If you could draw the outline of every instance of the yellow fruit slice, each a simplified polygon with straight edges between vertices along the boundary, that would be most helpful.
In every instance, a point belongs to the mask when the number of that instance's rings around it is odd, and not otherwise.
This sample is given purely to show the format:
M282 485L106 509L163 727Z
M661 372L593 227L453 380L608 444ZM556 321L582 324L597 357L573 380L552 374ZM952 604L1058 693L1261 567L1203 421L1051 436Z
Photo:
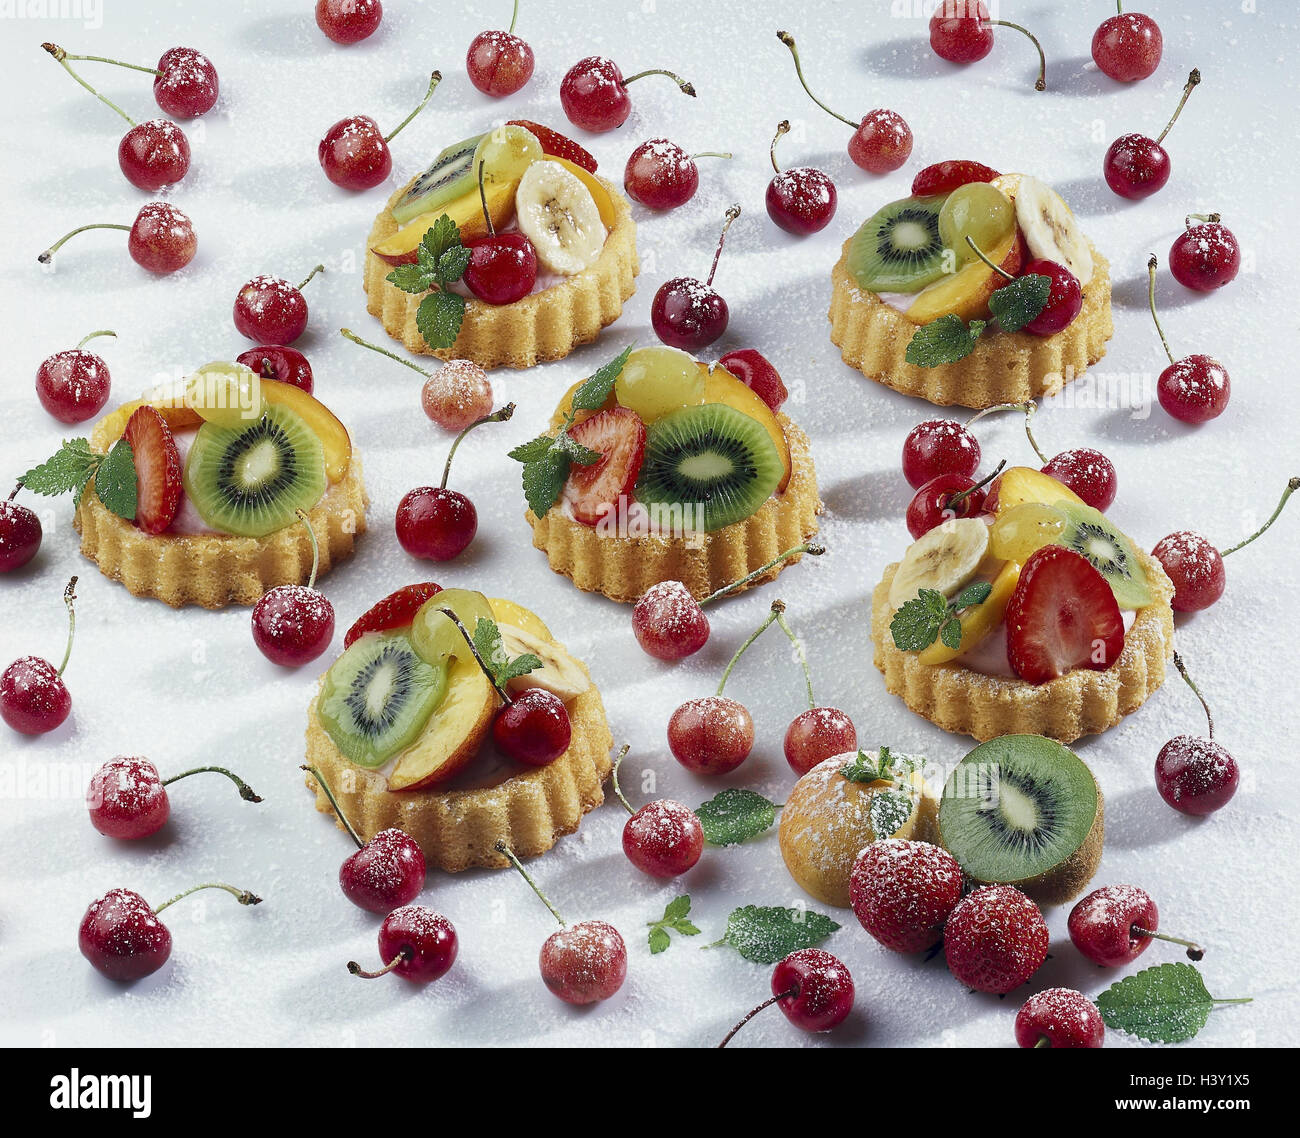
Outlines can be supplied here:
M388 790L393 791L411 790L440 783L456 773L475 757L489 729L500 699L473 656L453 659L449 666L446 692L441 702L432 714L419 740L400 757L388 779Z
M261 379L260 389L263 400L267 403L281 405L298 414L321 441L324 451L327 478L331 484L338 484L346 475L350 465L352 450L350 438L345 427L328 409L311 395L296 386L273 380Z
M918 655L919 662L926 665L937 665L956 659L975 647L1003 622L1006 607L1019 580L1021 565L1015 562L1003 562L999 570L996 560L990 560L986 576L996 573L992 580L992 591L984 602L966 609L959 618L962 630L960 647L956 649L949 648L938 639Z
M542 620L531 611L512 601L499 598L489 598L489 602L494 618L498 623L513 626L544 640L553 641L554 637Z
M193 410L184 406L156 405L145 399L137 399L121 405L98 422L93 429L90 438L91 447L98 452L107 451L124 433L130 418L141 406L152 404L173 431L194 430L201 426L203 421Z
M545 160L559 163L564 168L578 178L590 192L596 205L602 222L607 230L614 228L617 217L613 201L608 191L596 176L569 160L559 156L548 155Z
M779 420L764 401L754 391L724 368L716 365L708 373L702 403L722 403L750 417L764 426L775 444L784 466L784 473L775 493L782 493L788 484L792 471L789 447ZM700 363L701 368L707 369L707 365Z
M1023 563L1037 550L1055 542L1066 527L1068 520L1063 512L1055 506L1034 502L1028 502L1000 512L990 530L990 548L997 557Z
M488 231L477 186L472 193L463 195L439 209L423 214L371 249L377 256L391 264L414 263L417 258L416 250L425 234L444 213L459 227L462 242L486 235ZM492 183L484 185L487 203L494 227L501 229L510 223L514 214L515 193L519 181Z
M1062 501L1083 505L1082 500L1066 486L1050 476L1030 467L1011 467L1004 471L994 483L997 489L996 514L1000 516L1014 507L1029 503L1051 504Z
M945 277L922 290L905 313L908 319L918 324L926 324L947 314L955 314L965 321L989 318L988 298L1005 279L982 261L975 259L955 273ZM1023 246L1015 227L995 248L985 250L990 260L1015 276L1021 267Z

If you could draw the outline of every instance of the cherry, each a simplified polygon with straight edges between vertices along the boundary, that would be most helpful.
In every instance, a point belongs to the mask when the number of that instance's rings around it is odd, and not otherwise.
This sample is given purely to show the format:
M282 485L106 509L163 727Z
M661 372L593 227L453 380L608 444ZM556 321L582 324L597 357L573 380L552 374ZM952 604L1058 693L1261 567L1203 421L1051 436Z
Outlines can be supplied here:
M306 356L292 347L265 345L241 353L237 358L237 362L249 368L262 378L269 379L295 386L311 395L314 389L314 380L312 368Z
M1030 997L1018 1012L1014 1024L1015 1039L1020 1048L1099 1048L1103 1045L1105 1030L1103 1020L1095 1004L1080 992L1064 988L1051 988Z
M233 312L235 326L240 333L252 341L277 346L290 345L306 330L309 308L301 290L319 273L324 271L324 265L317 265L297 287L282 278L261 274L248 281L236 296Z
M991 19L989 11L982 0L945 0L931 15L929 27L929 39L932 50L942 58L950 62L965 64L983 59L991 52L994 42L994 26L1010 27L1028 37L1038 52L1040 66L1034 86L1037 91L1045 90L1045 58L1041 45L1034 35L1022 26L1008 21Z
M483 216L488 230L487 235L467 242L471 255L463 275L464 283L478 299L493 305L506 305L521 299L532 291L537 275L536 251L531 241L519 231L497 233L486 199L484 184L485 163L480 162L478 168L478 185Z
M333 42L342 45L349 45L366 39L376 31L382 19L383 11L381 0L316 0L315 19L320 30Z
M917 197L950 193L961 186L975 182L991 182L1001 175L997 171L981 163L970 160L947 160L924 168L915 175L912 185L912 196Z
M615 794L630 816L623 830L622 843L625 855L634 866L652 877L671 880L697 865L703 851L704 835L699 819L691 809L678 801L665 799L655 800L635 811L621 790L618 778L619 768L629 749L625 744L613 767L613 787Z
M564 76L560 89L561 104L568 119L578 127L593 132L605 132L621 126L631 113L631 101L626 88L630 83L649 75L663 75L673 80L684 94L695 97L696 93L693 85L671 72L663 69L645 70L625 79L618 66L610 59L598 56L589 56L576 63Z
M328 180L344 189L359 191L373 188L386 180L393 169L389 144L427 105L441 80L441 72L433 71L427 92L420 104L386 136L373 118L364 115L350 116L336 122L328 129L318 146L318 160Z
M1180 735L1167 742L1158 754L1155 765L1155 779L1158 792L1168 805L1182 813L1195 816L1207 815L1223 807L1234 795L1239 785L1239 770L1236 761L1214 738L1214 724L1208 703L1188 673L1180 655L1175 652L1173 661L1179 672L1195 694L1205 710L1208 726L1208 738Z
M656 335L666 344L694 353L714 342L725 332L730 317L727 302L712 286L727 232L741 211L739 205L733 205L726 211L724 223L708 277L703 283L694 278L680 277L671 279L660 286L652 301L651 320Z
M767 188L765 202L769 216L778 227L797 236L805 236L819 231L829 224L835 213L837 205L837 193L832 179L821 170L810 167L800 167L782 171L776 162L775 151L777 142L790 128L788 120L783 120L778 126L768 153L775 173Z
M1149 307L1170 365L1163 370L1157 382L1157 396L1162 407L1174 418L1186 423L1199 424L1216 418L1226 410L1231 391L1230 379L1226 370L1216 359L1203 354L1196 354L1177 360L1173 357L1156 311L1155 294L1157 259L1154 254L1149 257Z
M761 353L754 349L738 349L727 353L718 359L718 365L749 387L762 399L773 412L779 411L790 395L778 371Z
M186 47L174 47L165 51L158 61L153 87L155 99L161 110L175 118L190 118L202 116L215 105L219 94L219 81L215 67L206 56L194 49Z
M347 969L353 975L365 979L375 979L391 973L413 983L427 983L437 980L452 967L458 952L458 938L453 925L447 918L427 907L407 905L389 913L381 925L378 935L379 956L386 964L378 971L366 971L355 961L348 962Z
M913 143L912 132L904 119L893 110L879 109L870 111L857 123L832 110L812 93L804 79L800 59L793 36L784 31L777 31L778 38L791 51L800 85L820 108L855 130L848 144L848 153L855 165L868 172L876 174L888 173L902 166L911 154Z
M396 511L395 524L398 541L411 556L437 561L452 561L471 543L477 532L477 512L471 500L460 492L446 489L452 460L461 441L470 431L485 423L506 421L514 414L515 404L511 403L499 410L476 420L460 431L449 449L441 483L438 487L420 487L408 492L402 499Z
M1192 69L1175 112L1159 136L1154 139L1134 133L1124 135L1114 141L1107 150L1103 165L1103 172L1106 182L1117 195L1132 200L1143 199L1157 192L1168 182L1171 172L1171 162L1168 154L1161 144L1177 120L1191 92L1201 81L1200 69Z
M118 756L101 765L92 776L85 796L91 823L100 834L120 840L138 840L158 833L170 818L170 804L166 787L196 773L219 773L232 780L244 801L258 803L263 800L242 779L224 767L208 766L193 768L163 780L154 764L144 757Z
M1047 277L1050 283L1048 298L1041 312L1032 320L1024 326L1024 330L1039 336L1050 336L1070 325L1082 309L1083 299L1081 286L1077 277L1065 267L1056 262L1036 258L1023 268L1023 275L1037 275Z
M94 968L110 980L125 982L138 980L159 970L169 958L172 945L171 931L157 918L159 914L174 903L201 889L218 888L230 893L242 906L259 905L263 899L247 891L217 881L194 886L153 909L137 892L119 888L110 890L89 905L79 927L78 942L81 953Z
M363 841L341 808L331 787L317 768L303 764L300 769L309 773L323 792L339 822L358 848L341 863L338 877L341 890L347 898L360 908L375 913L384 914L412 902L423 889L426 877L426 861L420 846L405 831L390 827L377 833L368 841Z
M912 429L904 440L902 451L902 471L906 480L914 489L918 489L934 478L952 473L972 480L981 460L981 450L978 440L968 429L955 420L934 419L924 421Z
M1207 608L1216 603L1223 593L1226 585L1226 574L1221 554L1205 537L1193 531L1177 531L1161 539L1152 550L1152 556L1157 559L1175 587L1171 605L1175 611L1194 612Z
M605 1000L616 994L624 982L627 968L626 946L619 932L605 921L585 921L570 927L509 847L499 840L494 848L511 862L562 927L544 942L539 955L539 966L544 983L559 998L570 1004L585 1005Z
M0 676L0 717L14 730L27 735L40 735L54 730L66 720L71 710L71 697L62 677L69 661L75 634L75 587L78 579L74 575L64 590L64 601L68 614L68 636L63 659L57 669L44 659L30 656L20 658L8 666Z
M1041 472L1059 481L1094 509L1104 512L1113 504L1117 493L1117 475L1113 463L1102 453L1090 448L1075 448L1058 454L1041 467Z
M446 430L461 431L492 412L493 392L484 370L471 360L449 360L435 371L428 371L388 350L361 338L345 327L339 333L354 343L386 356L426 378L421 395L422 407L429 418Z
M107 365L101 357L83 349L85 342L100 336L117 336L113 331L99 330L84 336L74 349L58 352L43 361L37 370L35 384L38 397L45 410L60 422L71 424L83 422L96 416L108 400L110 389L110 375Z
M190 263L197 249L197 240L189 217L169 202L157 201L147 203L141 208L131 226L109 223L95 223L77 227L37 256L40 263L47 264L62 245L73 236L91 229L114 229L128 232L128 253L140 266L151 272L162 274L174 272Z
M1143 13L1123 13L1122 0L1117 0L1117 14L1103 21L1095 31L1091 43L1091 54L1099 69L1111 79L1121 82L1132 82L1147 78L1157 70L1162 56L1163 43L1161 31L1153 18Z
M504 97L515 93L526 85L533 74L535 61L532 48L521 38L513 34L518 14L519 0L514 0L511 23L508 31L490 30L480 32L471 43L467 51L466 60L467 73L472 84L482 93L496 97Z
M947 521L978 516L983 511L986 497L984 487L999 474L1005 465L1003 460L990 475L978 482L967 476L955 473L936 476L918 490L907 507L906 516L907 527L914 540Z
M319 565L319 546L315 530L304 511L298 510L296 514L308 531L312 552L311 571L306 585L288 584L271 589L260 598L252 610L251 621L254 642L267 659L284 667L298 667L318 658L328 647L333 637L335 618L332 604L315 586Z
M1154 938L1184 946L1189 960L1200 961L1205 951L1192 942L1158 933L1158 909L1152 898L1141 888L1129 885L1103 887L1091 892L1075 904L1068 917L1068 932L1076 948L1092 962L1107 967L1122 967L1132 962L1145 951Z
M513 697L498 713L493 723L493 739L497 746L510 757L532 766L546 766L566 752L572 738L572 725L567 709L558 696L542 688L526 688Z
M741 578L724 586L697 602L684 584L675 580L662 581L648 589L634 606L632 620L634 634L644 652L659 659L673 661L685 658L699 651L708 641L711 627L701 607L746 587L769 573L784 560L804 554L819 556L826 551L821 543L807 542L787 550L762 566Z
M838 958L822 950L807 947L791 953L776 965L771 978L772 996L744 1016L719 1044L719 1048L725 1047L742 1027L759 1012L774 1004L779 1007L790 1023L806 1032L827 1032L842 1023L853 1009L855 990L850 971Z
M0 499L0 573L8 573L29 563L39 550L43 534L41 523L35 512L14 500L22 486L20 482L6 499Z
M630 155L624 168L625 190L631 198L650 209L669 210L684 204L694 196L698 188L699 176L695 159L702 157L732 158L732 154L723 152L702 152L692 155L675 143L663 138L644 141Z
M1227 284L1237 277L1241 263L1241 252L1239 244L1232 232L1224 226L1218 213L1188 215L1185 221L1185 231L1175 239L1169 253L1169 267L1172 275L1184 286L1195 291L1210 292ZM1192 225L1194 219L1201 224Z

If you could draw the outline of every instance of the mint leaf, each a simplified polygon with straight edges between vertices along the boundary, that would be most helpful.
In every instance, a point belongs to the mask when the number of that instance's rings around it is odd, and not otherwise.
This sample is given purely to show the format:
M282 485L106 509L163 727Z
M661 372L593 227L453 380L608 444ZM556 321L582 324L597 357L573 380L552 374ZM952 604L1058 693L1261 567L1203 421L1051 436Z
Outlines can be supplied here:
M688 919L691 907L690 895L681 895L669 902L664 911L663 917L657 921L647 922L649 928L648 941L651 954L658 954L666 950L671 944L670 930L685 936L699 935L700 930Z
M480 658L492 673L497 686L504 687L513 679L543 667L543 661L535 655L528 653L512 659L505 649L499 628L495 621L480 616L473 631L472 638Z
M574 463L581 465L590 465L600 460L602 453L589 448L573 439L566 431L561 431L553 441L553 446L566 455Z
M1096 1002L1105 1025L1153 1042L1173 1043L1192 1038L1203 1028L1215 1004L1251 1002L1247 999L1225 1000L1211 997L1198 970L1189 963L1173 962L1155 966L1121 979L1099 995Z
M508 452L508 457L525 464L540 460L548 454L556 442L553 436L543 435L519 445Z
M418 264L403 264L395 267L393 271L387 275L386 280L406 293L419 294L428 291L433 282L430 274Z
M421 335L431 348L440 349L451 347L457 339L464 316L466 304L464 298L457 294L443 291L434 291L424 298L417 309L416 322Z
M19 480L26 489L41 496L57 496L73 491L78 499L86 483L95 472L104 457L92 450L86 438L74 438L63 442L59 450L45 462L24 473Z
M444 213L437 218L432 227L426 232L417 248L418 265L437 283L447 283L447 279L440 277L439 272L443 257L450 249L461 246L460 230L450 216Z
M819 913L806 909L750 906L739 907L729 915L725 935L711 947L727 944L736 949L744 959L761 964L774 964L797 949L811 947L823 941L840 927L838 923Z
M605 404L633 349L633 345L629 345L613 360L604 365L582 383L574 393L571 404L575 410L598 410Z
M914 808L914 801L910 795L896 790L882 790L873 792L868 810L868 816L873 834L878 838L887 838L896 833L910 818Z
M840 768L838 773L847 780L860 783L868 783L877 781L884 777L883 760L889 749L881 748L881 762L873 762L863 749L859 749L854 760Z
M438 283L445 285L460 280L467 268L471 257L471 250L461 245L457 245L442 254L438 260L436 270Z
M997 289L990 295L988 302L990 310L1004 331L1016 332L1040 315L1047 303L1050 293L1051 279L1041 274L1028 274L1018 277Z
M956 315L951 313L918 328L908 345L905 355L907 362L919 367L930 368L958 361L970 354L985 326L983 321L972 321L969 327Z
M960 621L954 618L945 621L940 627L939 638L944 646L954 651L959 650L961 646L962 632Z
M552 447L541 459L525 463L522 478L524 492L529 508L537 518L541 518L554 506L560 495L568 475L570 463L568 457Z
M120 438L112 447L99 465L95 478L95 487L97 495L106 508L126 520L133 521L136 516L138 500L138 481L131 444L124 438Z
M965 587L952 602L952 608L958 611L984 602L992 592L992 583L987 581L977 581Z
M942 594L935 590L922 588L918 591L918 595L904 603L894 615L890 627L895 646L902 651L920 651L932 644L949 615L948 605Z
M723 846L740 843L769 829L774 823L778 806L756 792L741 788L729 788L721 791L713 798L696 808L695 813L701 824L705 841L712 845Z

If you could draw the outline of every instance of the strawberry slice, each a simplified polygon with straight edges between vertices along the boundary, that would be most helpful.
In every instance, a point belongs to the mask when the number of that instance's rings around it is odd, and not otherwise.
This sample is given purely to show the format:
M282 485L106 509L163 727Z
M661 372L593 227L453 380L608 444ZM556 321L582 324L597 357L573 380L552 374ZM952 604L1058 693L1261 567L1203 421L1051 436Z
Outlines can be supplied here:
M404 627L411 624L416 614L425 602L442 590L441 586L431 581L406 586L394 592L367 610L350 628L344 637L344 648L350 647L362 634Z
M597 161L587 150L571 139L550 128L529 120L510 120L507 125L519 125L530 131L538 138L545 154L565 158L591 173L595 173L597 169Z
M170 428L158 410L148 405L142 405L130 416L123 436L131 447L137 479L137 502L135 524L145 533L157 535L168 529L180 508L183 490L183 471L180 455Z
M628 408L616 407L595 415L572 427L569 432L571 439L601 455L600 460L588 465L572 464L564 492L576 520L593 527L608 516L610 510L617 507L621 497L630 497L641 468L646 444L646 428L639 416Z
M1103 576L1082 556L1061 546L1047 546L1033 553L1025 562L1005 614L1009 663L1018 677L1039 685L1078 667L1104 671L1117 661L1125 642L1124 624L1114 594Z
M917 173L912 184L912 195L919 197L949 193L963 185L976 182L991 182L1000 175L997 171L981 163L969 160L949 160L926 167Z

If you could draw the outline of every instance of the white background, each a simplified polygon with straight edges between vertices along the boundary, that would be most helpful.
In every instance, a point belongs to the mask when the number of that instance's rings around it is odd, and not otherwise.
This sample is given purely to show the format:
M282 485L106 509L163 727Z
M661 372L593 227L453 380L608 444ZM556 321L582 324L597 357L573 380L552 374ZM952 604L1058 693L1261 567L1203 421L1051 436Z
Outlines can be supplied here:
M811 651L819 700L851 711L865 745L885 744L951 765L972 745L933 728L885 693L867 642L869 589L907 543L899 445L931 408L896 396L842 365L827 336L829 272L843 238L930 162L964 156L1054 182L1112 265L1116 333L1096 373L1106 390L1133 374L1152 382L1164 363L1145 306L1147 253L1166 254L1186 212L1220 209L1244 246L1247 270L1218 296L1192 295L1160 273L1166 329L1176 352L1219 355L1235 384L1226 416L1196 431L1124 410L1047 404L1037 434L1048 451L1095 444L1116 461L1121 489L1111 515L1144 546L1189 525L1226 547L1265 518L1297 463L1294 115L1298 34L1291 6L1261 0L1257 15L1232 2L1149 3L1165 30L1165 60L1151 81L1121 89L1094 70L1088 43L1108 4L1008 3L1001 14L1036 28L1049 55L1049 91L1035 94L1033 48L1006 28L986 61L957 70L930 54L924 21L877 3L579 4L525 0L518 30L537 51L536 75L520 96L494 103L468 85L462 59L472 35L509 17L509 3L389 1L381 31L360 46L336 48L315 28L310 0L188 3L105 0L100 30L70 19L2 18L3 294L0 479L11 479L54 450L63 432L37 405L31 381L40 359L105 326L116 404L164 376L246 349L229 316L237 287L260 271L300 279L320 259L330 270L310 285L311 327L299 345L314 362L318 395L344 419L365 461L373 527L353 560L325 579L340 629L390 588L427 577L525 600L592 666L617 740L633 744L627 783L648 767L661 793L696 805L720 788L684 774L667 752L663 728L678 702L712 689L724 660L779 594ZM801 896L783 869L774 832L743 847L711 851L683 881L662 886L634 872L620 852L621 808L610 802L532 867L570 920L604 917L629 941L629 979L615 1000L583 1012L560 1004L539 982L535 952L555 924L512 873L433 874L422 899L453 919L462 940L456 969L432 988L351 979L345 960L374 960L376 920L346 902L334 881L349 841L315 810L297 769L316 666L288 674L265 662L251 644L247 610L179 611L131 597L79 557L69 501L42 504L47 536L38 560L0 585L0 656L61 653L63 582L82 574L71 721L40 741L0 734L6 797L0 804L0 1038L11 1044L710 1044L768 991L769 971L724 948L701 952L737 904L794 904ZM393 143L397 184L449 143L511 116L566 126L557 98L563 71L590 52L612 55L626 71L671 66L698 86L695 101L654 77L633 86L633 117L616 133L583 138L615 181L634 144L665 135L693 150L734 149L735 161L703 160L700 194L668 217L636 210L643 270L634 299L601 341L556 364L492 377L498 400L520 403L513 423L480 431L462 447L452 481L478 503L480 535L466 557L445 568L415 563L396 545L391 518L402 493L438 476L449 440L420 413L418 376L341 340L339 326L383 338L365 309L358 266L365 236L391 185L353 196L328 184L316 161L316 141L336 118L366 112L390 129L422 95L431 67L447 76L426 112ZM742 202L717 278L733 318L715 352L755 345L776 363L796 395L788 409L813 438L830 554L713 611L710 647L676 669L653 662L634 645L627 608L579 593L532 549L510 446L538 432L564 389L631 341L652 342L647 304L664 278L706 272L722 211ZM1107 794L1107 845L1097 883L1139 883L1159 901L1163 928L1202 940L1211 992L1257 1002L1216 1012L1197 1042L1235 1045L1295 1043L1297 514L1230 563L1227 596L1214 610L1179 622L1178 644L1218 711L1220 737L1243 765L1243 790L1220 815L1199 823L1169 811L1153 790L1152 762L1167 737L1205 727L1190 692L1176 680L1115 730L1079 745ZM216 110L186 128L194 150L191 174L169 195L195 219L200 253L184 273L155 279L128 259L123 233L83 234L44 271L34 255L75 224L131 220L143 200L116 168L123 123L70 81L37 46L49 38L77 51L149 63L173 44L194 45L215 60L223 92ZM772 1010L748 1026L738 1045L1008 1045L1019 1000L967 994L942 964L885 953L845 914L827 947L849 963L858 987L855 1013L832 1037L805 1037ZM129 989L102 980L76 952L76 927L87 902L112 885L135 888L154 901L214 876L257 890L267 902L250 911L213 892L168 911L176 951L164 971ZM167 774L202 762L232 765L267 798L250 807L216 776L177 785L169 828L143 844L116 844L92 831L79 795L95 765L118 753L147 755ZM803 694L786 642L772 629L738 670L728 690L754 709L756 752L729 780L782 800L792 783L779 741ZM845 155L848 130L809 103L774 32L784 25L797 35L814 88L845 115L889 105L908 118L917 139L911 162L885 179L862 174ZM786 237L764 215L768 141L780 117L796 123L781 157L827 169L840 189L839 213L825 232L804 242ZM1111 195L1099 175L1106 145L1126 130L1159 132L1193 64L1206 77L1169 142L1174 178L1158 197L1133 205ZM1052 911L1053 957L1031 983L1101 990L1113 977L1081 961ZM650 958L644 925L685 889L704 934ZM87 64L83 72L140 119L157 113L146 76ZM1014 416L979 426L987 463L1033 461ZM1182 957L1157 944L1140 965Z

